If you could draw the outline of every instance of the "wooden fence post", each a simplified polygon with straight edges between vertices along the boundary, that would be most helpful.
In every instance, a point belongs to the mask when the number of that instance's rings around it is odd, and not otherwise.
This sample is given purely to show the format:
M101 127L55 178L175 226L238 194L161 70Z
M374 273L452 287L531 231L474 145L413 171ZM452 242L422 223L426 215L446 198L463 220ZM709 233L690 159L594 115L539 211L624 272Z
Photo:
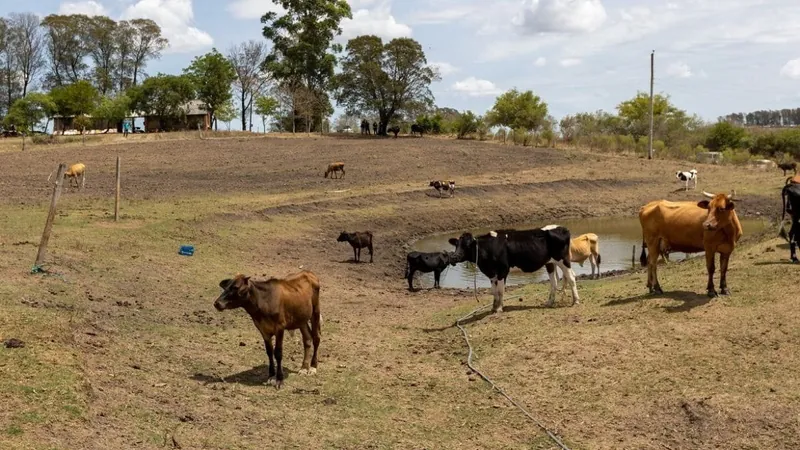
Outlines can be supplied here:
M65 170L66 172L66 163L61 163L58 168L57 175L48 215L42 237L40 242L36 260L35 267L39 267L43 264L49 240L56 211L56 206L62 190L64 175Z
M121 160L118 155L116 162L116 186L115 205L114 220L117 221L119 220L120 198L120 189L121 185L120 181L121 169Z

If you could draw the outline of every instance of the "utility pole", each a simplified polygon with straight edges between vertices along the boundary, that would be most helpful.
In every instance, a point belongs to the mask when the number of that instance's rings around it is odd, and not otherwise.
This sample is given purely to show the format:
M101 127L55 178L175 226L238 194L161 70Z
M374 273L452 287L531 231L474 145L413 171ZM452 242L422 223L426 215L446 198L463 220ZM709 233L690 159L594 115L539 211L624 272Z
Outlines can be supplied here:
M653 159L653 145L654 123L654 92L653 94L654 86L654 49L651 53L650 64L650 113L649 136L648 155L648 159Z

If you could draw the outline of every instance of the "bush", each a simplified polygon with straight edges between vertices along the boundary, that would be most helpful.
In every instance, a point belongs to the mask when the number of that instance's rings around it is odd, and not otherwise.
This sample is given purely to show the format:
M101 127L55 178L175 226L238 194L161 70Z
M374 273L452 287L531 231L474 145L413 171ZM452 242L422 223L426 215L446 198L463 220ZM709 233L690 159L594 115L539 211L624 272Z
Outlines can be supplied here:
M482 141L486 140L487 136L489 132L489 129L485 121L486 120L481 120L479 123L477 131L478 139Z
M723 158L723 162L736 165L741 165L746 164L757 158L752 155L748 150L744 149L731 149L729 148L722 151Z
M718 151L721 149L736 149L743 148L744 141L747 134L746 130L741 127L735 126L728 122L718 122L710 128L707 136L705 145L713 151Z
M518 145L529 146L532 142L533 137L531 133L523 129L516 129L512 131L512 137L513 143Z
M478 128L481 122L480 118L470 111L466 111L454 122L455 126L455 130L459 139L463 138L478 131Z
M504 142L508 139L508 135L507 131L503 128L499 128L497 132L494 134L494 138L499 141Z

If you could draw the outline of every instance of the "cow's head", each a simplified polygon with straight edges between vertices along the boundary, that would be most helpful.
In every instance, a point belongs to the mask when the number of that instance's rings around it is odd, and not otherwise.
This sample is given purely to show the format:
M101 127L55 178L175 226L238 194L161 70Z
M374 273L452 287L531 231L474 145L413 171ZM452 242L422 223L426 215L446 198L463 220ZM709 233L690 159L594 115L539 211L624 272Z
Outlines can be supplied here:
M250 277L239 274L232 279L224 279L218 284L223 291L214 303L214 307L219 311L223 311L229 309L233 309L241 307L249 300L250 292Z
M337 242L346 242L350 240L350 235L346 231L342 231L338 237L337 240Z
M703 224L704 230L713 231L726 227L731 222L734 212L734 202L735 190L730 194L713 194L703 191L703 195L710 200L699 201L698 206L708 210L708 214Z
M477 244L477 242L471 233L464 233L458 238L451 238L447 241L455 247L455 251L451 254L450 263L452 264L467 261L475 262L475 255Z

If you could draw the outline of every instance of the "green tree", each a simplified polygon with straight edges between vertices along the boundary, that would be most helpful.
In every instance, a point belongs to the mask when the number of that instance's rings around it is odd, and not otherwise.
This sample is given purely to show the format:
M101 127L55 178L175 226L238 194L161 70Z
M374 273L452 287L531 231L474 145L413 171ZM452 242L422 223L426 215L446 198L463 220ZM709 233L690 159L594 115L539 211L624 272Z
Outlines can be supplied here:
M136 86L148 62L153 59L159 59L163 50L168 46L168 40L161 35L161 29L153 20L147 19L134 19L129 22L131 27L129 38L132 43L132 54L131 58L132 74L132 85Z
M384 45L380 37L370 35L354 38L347 43L346 52L342 60L342 71L333 78L336 102L345 107L350 114L378 112L379 120L379 134L385 135L388 124L396 113L419 107L418 105L433 106L433 96L430 90L430 84L440 79L438 73L428 65L422 46L416 41L410 38L395 38Z
M165 129L171 129L173 122L185 119L187 103L195 98L194 82L186 76L166 75L160 74L147 79L141 85L130 88L128 94L131 100L131 109L158 117Z
M215 119L219 120L226 124L227 130L230 131L230 122L237 117L237 109L233 102L228 102L223 104L216 110L215 115Z
M346 0L272 0L284 9L285 13L280 16L274 12L267 13L260 19L263 24L263 36L273 42L271 53L264 60L265 71L272 74L280 86L289 84L295 92L299 84L303 85L320 106L316 110L320 117L332 110L326 92L329 82L333 76L336 63L336 53L341 52L341 45L334 43L334 38L341 34L340 23L342 19L352 17L350 6ZM292 115L297 117L297 111L293 111Z
M232 97L231 85L236 78L236 73L231 62L214 48L211 52L194 59L188 68L184 69L184 73L194 83L197 98L203 102L207 111L211 113L216 131L217 127L216 111L224 105L230 104Z
M511 128L516 131L519 130L536 133L543 124L548 113L548 109L547 104L531 91L520 92L515 88L504 93L497 98L494 105L487 115L489 123L493 126L502 126Z
M90 19L83 15L57 15L53 14L43 18L41 25L46 29L46 54L49 66L45 78L46 84L50 87L55 87L76 82L85 78L88 67L85 61L88 54L88 49L85 39L87 25Z
M463 138L478 131L481 122L481 118L477 116L471 111L466 111L455 120L455 131L459 139Z
M727 122L718 122L709 129L705 144L706 147L713 151L721 151L727 149L737 149L742 148L747 134L745 129Z
M43 93L33 92L22 98L15 101L5 118L5 125L9 126L13 125L25 133L29 131L33 131L33 127L46 118L50 118L55 112L55 106L49 95ZM25 140L23 134L23 151L25 148Z
M53 88L49 94L55 106L56 113L64 117L74 117L84 115L92 114L99 103L100 97L99 93L95 87L88 81L83 80L71 84Z
M121 94L114 97L103 97L93 114L94 118L105 121L107 130L113 125L117 128L119 128L119 124L127 117L129 117L131 100L126 94Z
M256 98L255 103L255 112L261 117L262 121L262 125L265 133L266 131L266 125L268 117L274 116L278 110L279 106L279 102L275 98L267 96L261 96Z
M104 16L95 16L90 18L86 32L86 41L90 56L94 64L93 75L95 84L102 95L105 95L114 88L115 84L114 75L114 68L115 58L117 51L117 23L113 20Z
M632 99L621 102L617 107L618 114L628 134L632 135L636 141L640 137L649 135L650 103L650 98L648 93L642 92L637 92L637 95ZM670 103L668 95L656 94L653 99L653 108L654 128L661 129L665 126L666 122L674 118L682 113L685 117L685 112L680 111Z

